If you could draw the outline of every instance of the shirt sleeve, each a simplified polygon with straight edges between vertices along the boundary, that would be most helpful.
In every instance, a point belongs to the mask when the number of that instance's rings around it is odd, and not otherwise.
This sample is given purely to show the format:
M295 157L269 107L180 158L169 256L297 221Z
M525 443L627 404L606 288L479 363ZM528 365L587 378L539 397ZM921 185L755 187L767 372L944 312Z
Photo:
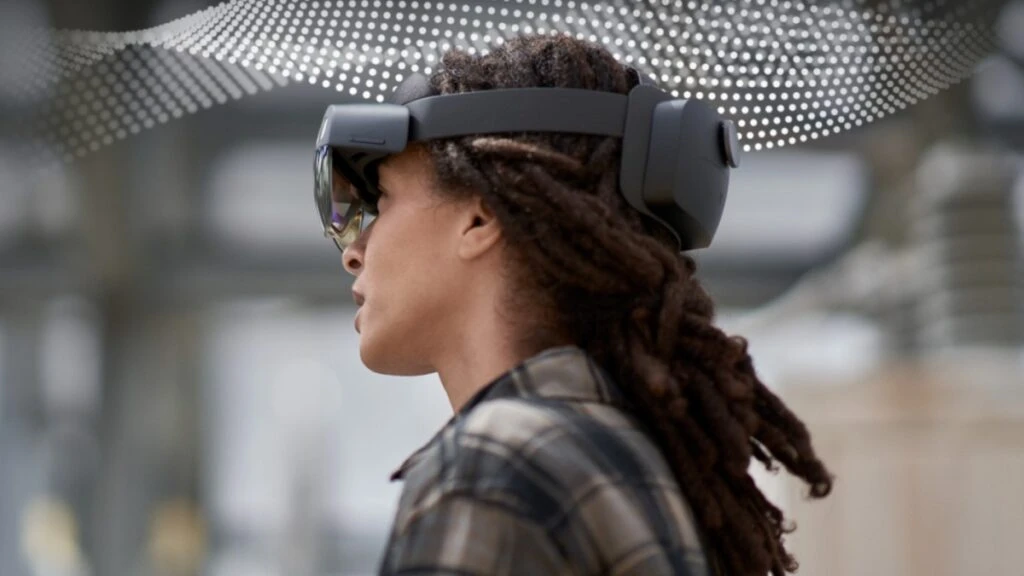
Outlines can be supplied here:
M401 531L393 534L382 562L380 575L410 575L493 576L526 574L539 576L571 574L570 568L546 531L533 520L504 504L459 494L445 494L428 506L414 513Z

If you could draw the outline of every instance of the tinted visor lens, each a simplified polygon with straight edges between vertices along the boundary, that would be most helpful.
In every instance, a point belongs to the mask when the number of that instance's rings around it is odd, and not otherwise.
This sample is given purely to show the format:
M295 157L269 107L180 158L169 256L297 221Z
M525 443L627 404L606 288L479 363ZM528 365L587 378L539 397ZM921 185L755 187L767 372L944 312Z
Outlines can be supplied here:
M314 196L319 216L326 236L332 238L339 249L343 250L358 239L360 233L368 227L374 218L367 205L360 199L354 186L333 165L333 154L330 146L322 146L316 150L314 162Z

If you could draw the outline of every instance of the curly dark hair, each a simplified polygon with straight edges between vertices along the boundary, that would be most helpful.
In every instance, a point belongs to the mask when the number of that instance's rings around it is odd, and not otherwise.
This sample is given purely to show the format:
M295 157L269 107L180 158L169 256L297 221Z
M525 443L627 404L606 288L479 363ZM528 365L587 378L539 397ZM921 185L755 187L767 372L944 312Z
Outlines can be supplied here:
M583 348L618 381L639 419L649 430L667 459L698 521L710 559L729 575L795 572L797 564L784 546L783 535L792 529L780 510L762 494L747 471L753 457L773 471L777 462L809 484L811 497L825 497L831 490L833 478L814 452L806 426L758 379L744 338L728 336L713 324L713 302L695 277L695 260L677 250L672 236L627 205L617 189L621 139L569 134L516 133L430 141L428 148L438 176L438 193L451 199L477 193L494 212L504 230L509 264L508 320L516 327L518 351L527 355L567 341ZM485 55L449 50L431 79L432 87L442 94L515 87L561 87L628 93L637 79L603 47L564 35L518 36Z

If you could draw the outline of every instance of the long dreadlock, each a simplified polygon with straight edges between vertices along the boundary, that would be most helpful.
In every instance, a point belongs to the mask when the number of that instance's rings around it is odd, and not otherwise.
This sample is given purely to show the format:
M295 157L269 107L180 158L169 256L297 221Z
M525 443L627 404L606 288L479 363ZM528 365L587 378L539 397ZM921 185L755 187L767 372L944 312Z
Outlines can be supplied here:
M825 497L832 488L832 477L814 452L806 426L757 378L745 339L727 336L713 324L714 305L696 278L693 258L677 253L672 237L628 206L617 190L621 139L595 136L524 133L433 141L428 147L439 178L438 192L451 197L478 193L495 213L504 230L511 261L510 320L518 324L520 351L534 352L567 340L581 346L618 381L640 420L653 432L695 514L710 554L727 574L778 575L796 570L797 563L784 546L783 535L791 530L781 511L762 494L747 471L752 457L774 471L777 462L809 484L811 497ZM627 93L636 80L603 47L563 35L519 36L484 56L449 50L430 81L441 94L516 87L563 87Z

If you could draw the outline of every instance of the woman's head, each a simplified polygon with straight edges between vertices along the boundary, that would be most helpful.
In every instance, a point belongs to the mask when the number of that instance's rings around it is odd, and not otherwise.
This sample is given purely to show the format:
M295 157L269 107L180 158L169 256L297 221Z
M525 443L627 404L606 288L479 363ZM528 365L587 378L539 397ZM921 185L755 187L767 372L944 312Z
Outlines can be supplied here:
M516 349L524 356L566 342L581 346L616 378L640 419L646 423L670 463L696 515L710 551L729 574L779 573L796 567L782 545L783 514L758 491L747 471L752 457L771 467L776 460L812 486L811 495L824 496L831 489L831 477L814 453L805 427L758 379L742 339L728 337L712 325L713 304L696 279L693 259L677 253L672 235L630 208L617 190L621 139L567 134L510 134L466 137L435 141L391 160L380 169L382 186L389 191L389 178L405 178L401 195L413 189L437 217L415 216L394 203L394 218L388 223L387 203L365 237L387 231L387 243L361 240L345 261L350 270L365 265L355 287L365 286L367 319L362 355L397 373L413 373L430 343L452 336L441 331L458 323L457 298L480 297L471 291L488 291ZM637 80L602 47L565 36L525 36L511 41L483 56L450 51L430 81L440 94L518 87L563 87L627 93ZM383 350L402 341L411 345L388 361ZM380 307L370 306L380 290ZM409 249L404 258L387 257Z
M357 278L352 289L361 305L356 317L356 330L360 332L360 356L365 365L376 372L397 375L418 375L437 371L432 360L438 357L441 347L451 348L459 345L458 338L471 323L493 323L486 313L496 307L494 294L502 292L497 284L502 282L501 229L493 214L478 196L453 197L442 194L428 153L424 147L414 146L402 153L388 158L379 169L377 216L356 242L346 249L342 257L345 268Z

